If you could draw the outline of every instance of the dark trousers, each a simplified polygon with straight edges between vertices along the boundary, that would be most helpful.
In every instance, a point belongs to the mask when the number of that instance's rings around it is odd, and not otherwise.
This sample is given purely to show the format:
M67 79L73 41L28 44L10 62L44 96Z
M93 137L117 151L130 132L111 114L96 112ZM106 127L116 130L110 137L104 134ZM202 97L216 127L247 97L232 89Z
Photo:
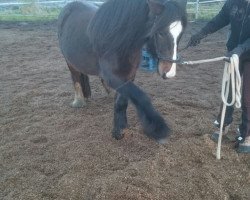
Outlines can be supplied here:
M248 136L250 136L250 62L246 62L241 65L240 70L243 79L242 92L242 119L240 127L239 126L241 135L244 138ZM233 116L234 108L233 106L228 106L226 109L225 120L224 122L224 126L231 124L233 120ZM223 103L220 108L220 112L217 118L217 121L220 122L221 118L221 113L223 105ZM232 97L232 93L230 90L229 97L229 102L231 101Z

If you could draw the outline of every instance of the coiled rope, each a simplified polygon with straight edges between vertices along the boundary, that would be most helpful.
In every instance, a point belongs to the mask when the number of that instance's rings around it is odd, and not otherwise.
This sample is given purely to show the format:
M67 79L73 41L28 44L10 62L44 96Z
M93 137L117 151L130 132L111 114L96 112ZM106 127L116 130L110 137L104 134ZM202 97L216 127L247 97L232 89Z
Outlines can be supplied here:
M219 57L211 59L192 61L186 61L179 64L184 65L192 65L206 63L210 62L225 61L224 73L223 76L222 83L221 96L223 104L222 112L221 113L220 130L217 149L216 156L217 159L221 159L221 146L223 131L224 120L225 120L226 107L235 105L237 109L241 107L241 78L239 70L239 56L236 54L232 54L231 58L225 57ZM231 102L228 102L228 99L230 88L232 92L232 98Z
M221 94L223 105L221 116L220 126L220 130L217 148L216 157L217 159L221 159L221 146L223 131L224 122L226 110L226 107L235 105L237 109L241 107L241 78L239 70L239 58L237 54L233 54L230 59L230 64L229 62L225 62L224 72L223 76ZM232 98L231 102L228 102L229 90L230 90L230 86L231 84Z

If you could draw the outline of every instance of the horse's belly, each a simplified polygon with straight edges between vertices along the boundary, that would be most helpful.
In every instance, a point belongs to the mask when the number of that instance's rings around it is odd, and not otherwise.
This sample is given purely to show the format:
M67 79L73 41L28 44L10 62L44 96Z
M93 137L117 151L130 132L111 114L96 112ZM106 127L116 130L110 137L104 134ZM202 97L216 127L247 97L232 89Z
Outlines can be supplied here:
M71 56L69 56L65 55L65 57L66 61L78 71L84 74L89 75L99 75L99 68L97 60L95 56L93 55L75 54Z
M62 35L60 42L61 49L66 61L75 67L77 71L79 71L85 74L94 75L98 75L98 59L92 49L92 47L86 34L83 30L77 30L76 32L72 31L72 33L69 29L69 33L65 33L65 35Z

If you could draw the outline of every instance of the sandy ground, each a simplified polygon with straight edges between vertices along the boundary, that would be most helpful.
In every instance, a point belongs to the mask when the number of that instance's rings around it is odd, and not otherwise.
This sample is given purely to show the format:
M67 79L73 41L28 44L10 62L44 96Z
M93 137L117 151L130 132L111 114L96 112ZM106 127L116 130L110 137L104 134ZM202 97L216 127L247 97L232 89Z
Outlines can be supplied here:
M100 83L99 78L91 77L92 98L86 107L82 109L73 109L69 105L73 99L74 93L69 72L58 47L56 32L56 24L46 25L14 25L6 24L0 26L0 70L0 175L0 199L9 200L21 199L26 200L54 199L107 200L143 199L174 200L250 200L250 155L238 155L233 148L233 143L223 141L221 162L215 159L216 144L208 138L214 129L212 123L218 112L220 101L220 91L223 67L223 63L209 64L190 67L178 67L178 73L175 79L168 80L162 80L157 74L139 70L137 75L136 84L143 88L151 98L153 103L172 127L173 133L166 145L159 145L142 134L140 125L133 106L129 105L128 116L130 125L123 140L117 141L111 138L113 107L113 94L108 96ZM224 55L226 33L226 29L206 38L200 46L182 52L183 58L194 59L209 58ZM197 31L202 24L190 24L180 45L184 46L192 32ZM235 130L239 122L240 111L236 111L234 125L231 131Z

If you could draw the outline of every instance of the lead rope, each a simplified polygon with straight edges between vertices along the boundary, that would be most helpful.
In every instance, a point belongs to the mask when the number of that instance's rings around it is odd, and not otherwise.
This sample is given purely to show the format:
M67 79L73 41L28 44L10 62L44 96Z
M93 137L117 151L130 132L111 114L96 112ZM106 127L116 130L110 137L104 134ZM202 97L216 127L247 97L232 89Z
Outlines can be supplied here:
M226 110L227 105L228 106L233 106L235 103L236 108L240 108L241 106L241 78L239 70L239 59L238 55L235 54L234 53L230 59L230 63L226 62L225 63L223 78L222 83L221 96L223 104L223 107L221 115L220 128L217 150L216 155L216 157L219 161L221 158L221 146L223 131L224 122ZM231 102L228 102L228 97L230 88L230 84L231 82L232 98Z

